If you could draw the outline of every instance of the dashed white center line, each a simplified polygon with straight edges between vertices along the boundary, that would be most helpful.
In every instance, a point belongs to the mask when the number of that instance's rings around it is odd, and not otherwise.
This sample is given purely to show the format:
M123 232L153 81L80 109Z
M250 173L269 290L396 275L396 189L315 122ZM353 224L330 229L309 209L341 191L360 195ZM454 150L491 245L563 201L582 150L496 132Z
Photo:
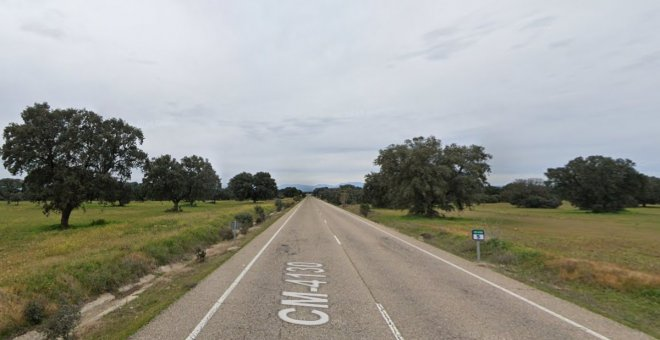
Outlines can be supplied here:
M389 316L384 308L380 303L376 303L376 305L379 311L385 320L391 331L394 336L394 338L398 340L402 340L404 339L392 320Z
M341 243L339 239L338 239L336 235L333 235L338 244L341 245Z

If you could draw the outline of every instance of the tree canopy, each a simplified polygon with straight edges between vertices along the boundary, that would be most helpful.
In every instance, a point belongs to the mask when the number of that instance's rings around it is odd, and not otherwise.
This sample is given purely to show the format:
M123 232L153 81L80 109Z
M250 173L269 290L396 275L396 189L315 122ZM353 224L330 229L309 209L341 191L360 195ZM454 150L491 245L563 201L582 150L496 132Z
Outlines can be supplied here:
M228 188L235 199L240 200L250 199L254 202L261 200L274 199L277 195L277 186L275 181L268 172L258 172L253 175L246 172L242 172L233 177L228 184Z
M179 205L181 201L186 201L193 205L196 200L212 199L220 182L219 178L209 161L196 155L181 158L181 162L167 154L150 160L145 163L143 184L150 197L156 199L166 199L172 201L174 205L171 210L176 212L181 210Z
M9 205L12 201L17 202L22 199L22 190L23 182L21 179L9 178L0 179L0 200L5 200Z
M195 155L182 158L181 162L185 176L185 180L186 192L185 199L191 206L197 200L213 199L218 188L221 187L220 179L216 172L208 160Z
M637 204L636 199L643 186L643 176L634 169L634 163L627 159L614 159L602 156L590 156L586 158L578 157L567 163L564 167L554 168L549 168L546 173L549 185L573 205L582 210L590 210L594 212L612 212L619 211L628 206L633 206Z
M487 183L486 175L490 170L487 160L491 158L480 145L462 146L453 144L442 147L441 141L432 136L427 138L418 137L397 145L391 145L380 152L374 163L380 167L380 171L366 176L365 195L370 198L381 197L372 203L377 206L384 205L396 208L407 208L411 214L430 216L438 215L436 207L446 211L461 210L476 203L477 197Z
M501 192L501 198L507 202L518 207L533 208L556 208L561 205L561 201L544 182L542 179L519 179L504 186Z
M106 182L114 180L123 181L129 179L133 168L141 166L147 155L138 147L144 140L141 130L130 125L120 119L113 119L104 120L102 116L84 109L51 109L47 102L26 108L21 114L23 124L11 123L4 130L4 144L2 148L2 158L5 166L12 175L27 173L24 181L26 192L32 200L42 203L44 214L53 211L61 213L61 227L68 227L71 212L85 201L98 198Z

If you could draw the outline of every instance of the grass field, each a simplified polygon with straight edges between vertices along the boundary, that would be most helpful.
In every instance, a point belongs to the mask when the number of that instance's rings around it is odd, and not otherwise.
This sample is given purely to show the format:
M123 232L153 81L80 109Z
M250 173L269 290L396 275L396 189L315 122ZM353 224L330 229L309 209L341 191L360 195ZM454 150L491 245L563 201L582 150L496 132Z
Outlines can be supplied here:
M374 209L368 218L383 224L469 259L476 259L475 242L470 239L471 229L485 229L487 240L482 246L482 259L503 273L660 338L660 228L660 207L633 208L620 213L608 214L595 214L578 210L566 204L557 209L532 209L516 208L506 203L481 205L469 211L447 213L446 218L431 219L422 217L408 216L406 211ZM358 212L358 207L349 207L351 211Z
M38 301L46 307L47 315L55 310L59 301L85 301L102 292L111 291L125 284L136 280L159 265L178 260L191 253L198 247L204 247L220 240L219 227L227 226L235 214L242 212L254 212L252 202L218 201L217 204L200 203L195 207L183 207L183 213L168 213L164 211L172 205L168 202L134 202L125 207L112 207L91 203L71 214L71 229L61 230L57 227L59 215L44 216L38 206L27 202L16 205L0 205L0 292L0 339L28 325L22 313L29 301ZM274 202L258 202L269 213L274 210Z

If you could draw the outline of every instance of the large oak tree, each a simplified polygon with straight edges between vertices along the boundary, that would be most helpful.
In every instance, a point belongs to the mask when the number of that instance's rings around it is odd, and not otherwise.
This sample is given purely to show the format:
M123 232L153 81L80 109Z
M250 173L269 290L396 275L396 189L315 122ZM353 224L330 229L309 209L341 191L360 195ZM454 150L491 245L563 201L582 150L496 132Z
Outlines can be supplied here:
M27 173L24 183L27 195L34 201L40 202L46 215L52 211L61 213L61 228L68 228L71 212L85 201L97 198L109 180L124 181L130 178L132 169L141 165L147 156L139 147L144 139L141 130L130 125L120 119L110 119L104 120L102 116L84 109L51 109L47 102L26 108L21 114L23 124L11 123L4 130L4 143L2 147L2 158L5 166L13 175Z
M453 144L442 147L441 141L432 136L427 138L419 137L406 141L402 144L392 145L381 151L374 163L380 167L380 172L366 175L365 196L371 198L378 197L378 200L372 203L403 209L408 209L411 214L430 216L438 215L436 208L448 211L456 209L461 210L476 203L477 196L486 184L486 175L490 170L487 160L491 158L480 145L462 146Z
M546 173L549 183L562 197L581 210L590 210L594 212L613 212L622 210L627 206L633 206L637 204L636 197L642 189L644 177L634 169L634 162L627 159L614 159L602 156L590 156L586 158L578 157L568 162L564 167L554 168L549 168Z

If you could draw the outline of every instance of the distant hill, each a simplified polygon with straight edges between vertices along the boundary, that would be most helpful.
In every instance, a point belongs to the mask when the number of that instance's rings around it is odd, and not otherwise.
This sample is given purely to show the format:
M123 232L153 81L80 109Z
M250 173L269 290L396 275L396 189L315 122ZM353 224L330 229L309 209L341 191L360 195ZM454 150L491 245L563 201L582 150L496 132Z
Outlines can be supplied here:
M294 187L304 192L312 192L314 189L326 187L331 188L337 188L342 185L352 185L358 187L363 187L364 183L360 182L347 182L333 185L329 184L318 184L314 185L298 184L284 184L278 185L278 188Z

